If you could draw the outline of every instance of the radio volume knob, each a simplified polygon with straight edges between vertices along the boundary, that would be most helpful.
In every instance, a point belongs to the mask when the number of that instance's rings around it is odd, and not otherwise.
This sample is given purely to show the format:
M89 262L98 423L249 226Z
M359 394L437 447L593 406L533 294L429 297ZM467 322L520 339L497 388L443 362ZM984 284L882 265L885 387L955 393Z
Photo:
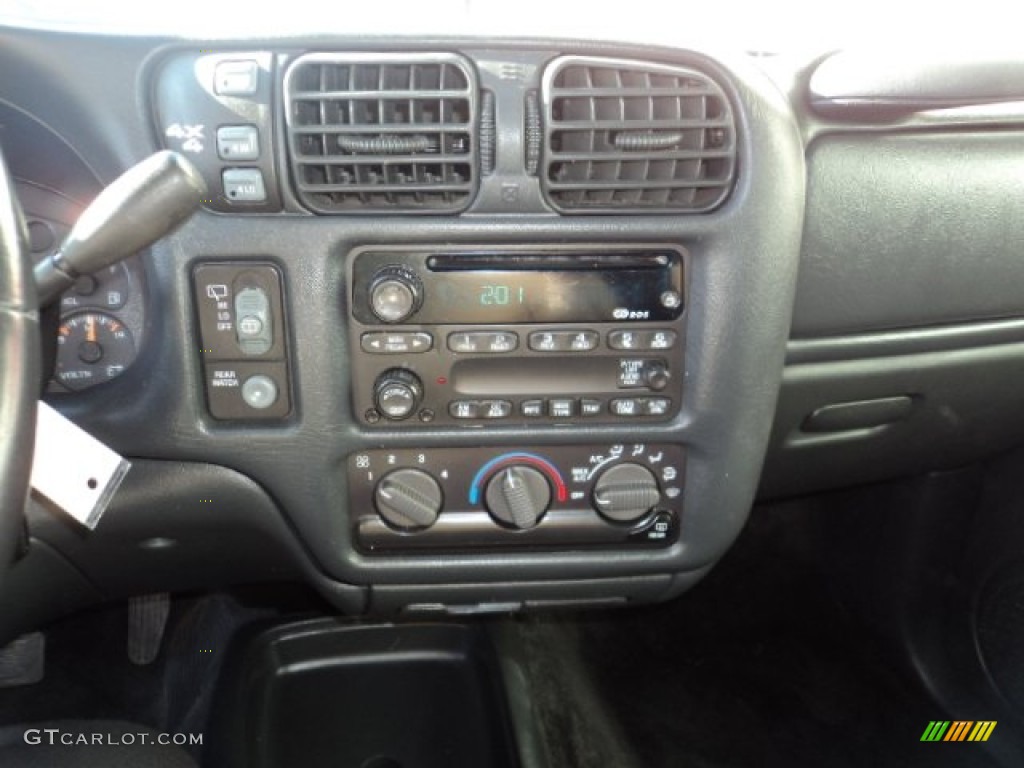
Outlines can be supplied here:
M423 395L422 381L412 372L402 368L393 368L385 371L376 380L374 388L374 399L377 410L388 419L398 421L408 418L418 407Z
M489 512L500 522L519 529L527 529L535 527L548 508L551 497L550 486L542 473L529 467L519 466L511 466L499 472L488 482L485 493L485 499Z
M386 475L375 488L374 499L378 513L387 522L393 526L402 530L420 530L431 526L437 519L443 504L442 490L436 480L426 472L416 469L400 469Z
M603 474L596 482L593 493L593 502L599 513L612 521L626 523L638 520L648 513L660 500L659 486L653 473L645 467L634 463L626 463L614 466Z
M390 324L402 322L410 317L418 311L423 301L423 287L422 282L415 272L402 266L389 266L378 271L371 280L368 294L370 309L380 321Z

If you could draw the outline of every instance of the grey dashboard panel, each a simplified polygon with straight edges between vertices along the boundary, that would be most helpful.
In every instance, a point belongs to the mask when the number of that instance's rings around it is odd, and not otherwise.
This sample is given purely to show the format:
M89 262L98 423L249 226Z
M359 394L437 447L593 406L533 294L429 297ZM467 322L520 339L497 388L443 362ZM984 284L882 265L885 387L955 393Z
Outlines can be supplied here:
M265 491L277 508L265 510L302 542L302 572L333 600L351 608L344 585L389 585L387 605L400 605L403 585L469 585L482 596L490 583L562 582L704 572L726 549L741 529L753 499L778 392L795 283L804 201L803 151L790 107L772 83L744 57L716 59L686 51L568 41L488 41L485 53L477 39L246 40L244 50L400 49L464 51L487 62L488 71L500 71L500 62L522 63L524 52L580 53L693 65L717 78L727 93L738 123L738 182L729 200L713 213L697 216L557 216L539 211L532 201L526 214L489 204L477 214L447 217L338 218L291 214L234 216L204 212L146 254L148 344L138 364L109 386L55 400L66 414L127 456L229 467ZM676 418L662 425L461 428L360 430L353 415L348 346L347 255L361 246L643 243L676 243L692 254L682 409ZM499 554L473 551L411 557L365 557L352 546L351 510L346 509L345 463L352 454L369 448L460 447L640 442L652 440L682 444L687 451L682 538L659 552L531 551ZM0 36L0 62L13 76L0 85L0 94L55 127L105 181L157 147L149 111L150 76L163 54L188 48L165 41L7 31ZM205 259L258 260L279 266L288 303L288 328L295 408L278 424L224 424L207 416L201 386L201 353L189 278L192 266ZM517 135L498 148L497 170L513 167L504 152L521 157L523 143ZM164 477L165 502L187 492ZM496 135L516 134L520 111ZM216 41L203 41L204 51L218 48ZM158 507L173 518L173 505Z
M867 119L927 110L981 104L1018 101L1024 97L1024 89L1021 85L1024 65L1017 52L938 49L931 51L917 51L917 55L908 55L907 51L896 48L884 50L862 48L835 52L817 66L808 83L810 103L817 112L847 119L859 117Z
M1019 181L1024 175L1024 157L1020 151L1022 136L1018 131L885 132L884 125L869 132L830 133L819 136L808 148L808 205L792 334L797 339L1019 316L1024 312L1024 296L1019 289L1024 272L1018 246L1024 236L1024 221L1019 214L1024 197Z
M991 456L1018 444L1024 431L1024 400L1019 383L1024 375L1024 344L1012 343L790 365L786 370L760 491L763 497L783 497L873 482L940 469L951 469ZM819 418L838 411L840 405L847 414L847 423Z

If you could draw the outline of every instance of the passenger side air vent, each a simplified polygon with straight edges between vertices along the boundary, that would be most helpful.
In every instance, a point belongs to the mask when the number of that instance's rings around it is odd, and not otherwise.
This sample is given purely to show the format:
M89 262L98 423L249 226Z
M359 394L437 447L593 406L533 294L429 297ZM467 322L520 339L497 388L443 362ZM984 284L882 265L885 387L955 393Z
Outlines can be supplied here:
M550 204L563 213L645 212L705 212L720 204L732 190L736 165L735 125L728 99L722 89L705 74L689 68L614 59L565 56L548 65L543 81L544 141L541 183Z
M289 149L293 178L299 200L319 213L402 212L442 213L460 211L470 203L477 184L476 114L477 100L474 72L466 60L454 54L351 54L316 53L301 56L289 67L285 81Z

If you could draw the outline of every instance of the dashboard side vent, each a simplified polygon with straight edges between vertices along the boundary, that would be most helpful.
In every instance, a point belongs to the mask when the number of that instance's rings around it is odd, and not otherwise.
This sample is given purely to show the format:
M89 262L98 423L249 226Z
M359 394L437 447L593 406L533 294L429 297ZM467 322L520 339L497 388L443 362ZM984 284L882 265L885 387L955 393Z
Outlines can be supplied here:
M400 212L448 213L465 209L475 193L477 181L477 92L474 71L465 59L453 54L312 53L299 57L286 72L285 87L290 162L297 195L304 204L318 213Z
M708 76L690 68L596 57L564 56L549 64L543 79L544 147L541 182L549 203L562 213L601 213L632 212L653 213L706 212L723 202L733 187L736 170L736 131L729 100L721 87Z

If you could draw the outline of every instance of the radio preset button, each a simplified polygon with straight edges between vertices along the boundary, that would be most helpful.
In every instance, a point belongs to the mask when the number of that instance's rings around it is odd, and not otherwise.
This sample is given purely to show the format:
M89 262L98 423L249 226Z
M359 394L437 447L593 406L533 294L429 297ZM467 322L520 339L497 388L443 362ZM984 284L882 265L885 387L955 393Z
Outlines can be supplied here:
M520 412L522 416L529 418L536 418L544 416L545 406L544 400L533 400L523 401L520 405Z
M645 333L648 337L647 342L647 349L656 350L663 350L672 348L676 343L677 339L677 335L675 331L671 330L653 330Z
M581 415L587 417L600 415L603 409L601 400L593 399L582 399L580 406L580 411Z
M584 352L594 350L598 345L600 337L598 333L594 331L556 330L558 331L536 331L531 333L528 338L528 345L531 350L541 352Z
M431 349L433 345L433 337L427 333L399 333L373 332L363 334L360 339L362 351L372 354L399 354L422 353Z
M517 334L510 332L488 332L483 334L484 338L484 351L490 353L504 353L511 352L517 349L519 345L519 339Z
M528 338L528 345L531 350L543 352L552 352L559 351L559 340L557 334L553 332L532 332Z
M578 331L569 333L570 338L569 343L569 349L574 352L593 351L598 345L600 336L597 332L591 331Z
M608 338L608 343L609 347L615 350L636 350L643 349L642 338L641 332L630 330L616 330L609 333Z
M458 353L473 353L478 351L478 339L477 334L462 332L450 334L448 338L448 346L450 351Z
M548 413L551 418L569 418L575 416L577 412L577 400L569 398L553 398L548 401Z
M519 344L518 334L506 331L498 332L470 331L451 333L448 338L448 347L450 351L458 353L472 353L501 354L515 351Z
M675 344L678 337L676 332L672 330L646 330L642 331L621 329L612 331L608 334L608 344L610 348L617 350L664 350L672 348Z

